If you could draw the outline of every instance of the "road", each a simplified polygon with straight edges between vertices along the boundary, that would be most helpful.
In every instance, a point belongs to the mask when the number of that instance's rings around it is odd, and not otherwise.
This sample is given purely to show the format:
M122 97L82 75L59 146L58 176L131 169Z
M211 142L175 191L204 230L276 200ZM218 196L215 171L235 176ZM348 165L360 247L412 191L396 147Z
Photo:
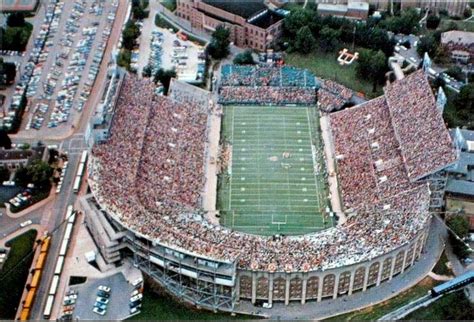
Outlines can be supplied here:
M1 238L10 234L19 228L19 223L29 219L34 223L40 224L44 229L50 232L56 229L52 239L50 250L41 279L36 299L31 311L30 319L43 319L43 312L50 285L52 279L65 225L61 225L68 205L75 204L77 197L73 192L72 188L81 153L86 147L84 139L84 133L89 120L99 102L112 51L118 42L121 34L121 29L124 23L129 0L120 0L112 30L108 40L104 55L96 81L82 113L80 120L73 130L65 138L59 138L49 133L30 137L19 134L12 137L14 143L24 142L34 144L40 141L46 144L56 144L64 151L68 153L69 159L69 165L64 178L63 187L60 193L56 195L51 202L19 218L11 218L6 215L0 216L0 234Z

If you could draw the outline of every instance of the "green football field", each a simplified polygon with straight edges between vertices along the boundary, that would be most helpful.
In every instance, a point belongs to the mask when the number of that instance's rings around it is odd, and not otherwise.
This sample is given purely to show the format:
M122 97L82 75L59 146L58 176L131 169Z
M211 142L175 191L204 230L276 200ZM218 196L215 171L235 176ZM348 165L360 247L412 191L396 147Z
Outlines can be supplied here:
M223 140L232 146L231 160L226 172L221 175L219 181L218 208L221 214L221 223L226 226L249 233L268 235L279 234L289 234L294 235L317 231L332 226L331 220L324 218L327 197L324 175L324 163L322 154L319 150L322 146L316 121L314 108L295 107L225 106L222 130Z

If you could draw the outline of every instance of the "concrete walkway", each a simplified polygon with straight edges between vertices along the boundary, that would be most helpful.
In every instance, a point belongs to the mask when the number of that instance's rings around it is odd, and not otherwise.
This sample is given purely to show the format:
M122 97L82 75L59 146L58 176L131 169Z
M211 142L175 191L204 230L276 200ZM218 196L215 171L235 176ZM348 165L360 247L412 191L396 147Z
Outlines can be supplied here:
M428 240L421 257L416 263L403 274L396 276L390 281L385 282L378 287L373 287L364 292L359 292L350 296L345 296L332 300L325 300L321 302L307 302L304 306L297 302L291 302L287 307L282 303L276 303L271 310L267 310L260 307L255 307L248 301L243 301L236 307L236 311L268 315L271 319L283 319L287 320L300 319L310 319L321 320L334 316L365 308L385 301L414 286L427 276L433 268L438 260L443 250L446 236L446 229L438 220L432 220L431 228Z

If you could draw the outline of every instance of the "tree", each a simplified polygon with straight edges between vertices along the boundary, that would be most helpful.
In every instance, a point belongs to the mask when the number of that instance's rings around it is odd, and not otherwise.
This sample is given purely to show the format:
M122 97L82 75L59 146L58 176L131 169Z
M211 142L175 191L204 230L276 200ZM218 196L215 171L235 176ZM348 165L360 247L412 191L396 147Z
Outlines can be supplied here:
M152 66L149 64L148 64L143 68L142 72L142 76L147 78L151 77L152 73Z
M446 70L445 73L454 78L458 80L462 81L464 77L464 74L460 66L452 66Z
M11 149L12 142L8 135L6 131L2 130L0 130L0 147L1 147L5 149Z
M246 50L245 52L237 54L233 61L234 64L241 65L251 65L255 64L255 62L253 58L252 53L250 50Z
M1 32L0 36L1 40L1 45L3 49L17 51L24 51L30 35L31 31L28 27L9 27Z
M128 21L122 33L122 45L125 49L129 50L133 50L136 45L136 40L140 35L140 31L138 27L134 21Z
M455 104L458 110L461 114L461 115L465 115L464 119L469 119L473 117L474 117L474 83L470 83L470 84L463 86L460 91L455 100Z
M424 37L421 38L418 45L417 50L418 54L422 57L423 57L425 52L427 52L428 53L430 57L434 58L436 55L438 51L439 44L433 34L429 34Z
M469 251L467 247L463 241L459 239L463 239L468 236L469 230L469 222L464 216L458 215L457 216L453 216L447 219L446 224L450 228L449 235L450 242L454 252L458 257L463 258L469 255Z
M9 172L8 168L2 166L1 168L0 166L0 180L1 182L5 181L9 181L10 175L10 170Z
M2 57L0 57L0 86L4 86L9 85L13 82L16 76L16 68L14 63L8 62L4 62Z
M401 15L388 18L381 22L381 27L382 26L395 33L411 34L416 30L420 17L416 9L412 8L408 8L401 13Z
M468 18L472 16L472 9L468 7L467 6L463 13L464 18Z
M430 29L435 29L439 26L441 19L439 16L434 15L430 15L427 17L426 24L427 28Z
M25 20L24 13L18 12L14 12L10 14L9 15L7 19L7 25L10 27L21 27L25 26Z
M229 39L230 35L230 31L222 25L219 25L213 33L211 41L208 47L208 51L212 58L217 59L221 59L226 57L229 53L229 49L230 41Z
M176 77L176 71L173 69L167 70L160 68L156 73L154 77L154 79L155 83L159 81L163 84L164 90L164 94L166 95L168 91L171 79Z
M295 37L298 31L303 27L309 25L313 18L313 15L310 10L299 8L294 10L290 11L290 14L285 17L283 25L283 29L285 33L290 39Z
M377 91L376 90L377 84L383 81L385 73L387 70L386 57L382 51L375 51L366 49L362 49L359 53L359 58L356 66L356 70L359 77L371 80L373 83L373 92Z
M130 69L131 59L131 51L126 49L122 49L119 53L117 59L117 64L122 67L126 68L127 70Z
M311 31L308 26L303 26L297 33L292 49L297 51L303 54L307 54L311 52L314 48L316 40L315 39L311 32Z
M319 45L322 50L326 52L334 51L338 45L339 43L339 39L341 35L341 30L337 30L324 26L320 33L319 44Z
M25 187L30 183L34 183L35 187L41 190L46 190L50 188L50 179L53 173L53 169L49 165L48 163L41 160L35 160L29 166L19 168L16 173L15 178L16 183L20 186Z

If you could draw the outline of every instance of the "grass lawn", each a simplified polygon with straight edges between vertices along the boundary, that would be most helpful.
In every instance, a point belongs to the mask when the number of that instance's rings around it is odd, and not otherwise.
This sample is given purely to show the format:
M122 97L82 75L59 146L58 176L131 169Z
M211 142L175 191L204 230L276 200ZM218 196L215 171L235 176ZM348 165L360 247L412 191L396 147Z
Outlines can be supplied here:
M427 277L415 286L393 298L374 306L361 310L337 316L324 321L347 321L354 320L352 321L365 320L375 320L403 305L404 305L413 300L422 296L426 295L431 288L436 285L436 281L428 277Z
M180 304L168 296L159 295L147 289L144 293L142 308L141 313L130 318L130 320L220 320L218 321L226 320L249 319L252 317L248 316L243 316L239 315L234 317L229 314L221 313L215 313L204 310L199 311L194 309L188 308Z
M472 320L474 316L474 304L471 304L462 290L443 296L442 298L425 308L420 309L403 318L406 320Z
M333 226L329 218L325 219L326 198L323 161L322 153L315 152L321 147L321 140L315 127L318 123L312 107L256 106L227 106L225 110L225 116L223 124L223 139L230 144L232 151L232 158L226 173L221 176L221 184L219 208L221 215L221 224L250 233L270 235L278 234L293 235L317 231Z
M5 264L0 272L0 319L14 319L29 272L30 267L33 259L33 253L31 253L37 234L37 230L31 230L9 241L6 245L11 248L6 263Z
M452 276L453 274L452 270L446 265L449 262L447 257L444 251L443 252L440 258L440 259L437 263L433 269L433 272L440 275Z
M291 53L287 54L285 61L287 65L289 65L301 68L307 68L317 76L321 78L333 80L349 88L362 93L369 98L373 98L383 94L382 85L378 85L376 94L372 92L372 83L363 79L360 79L356 74L355 66L356 62L348 66L341 66L337 61L337 53L328 53L316 52L308 55L302 55L298 53Z

